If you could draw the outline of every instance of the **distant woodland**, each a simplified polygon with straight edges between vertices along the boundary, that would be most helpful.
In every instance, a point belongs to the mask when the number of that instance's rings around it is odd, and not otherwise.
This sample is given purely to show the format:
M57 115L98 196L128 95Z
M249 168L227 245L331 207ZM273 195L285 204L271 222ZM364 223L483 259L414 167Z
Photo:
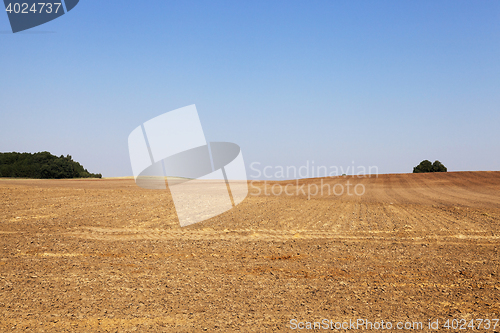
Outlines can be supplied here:
M10 153L0 153L0 177L30 178L47 179L80 178L102 178L102 174L94 174L87 171L80 163L73 161L71 155L57 157L48 152L28 153L8 152Z

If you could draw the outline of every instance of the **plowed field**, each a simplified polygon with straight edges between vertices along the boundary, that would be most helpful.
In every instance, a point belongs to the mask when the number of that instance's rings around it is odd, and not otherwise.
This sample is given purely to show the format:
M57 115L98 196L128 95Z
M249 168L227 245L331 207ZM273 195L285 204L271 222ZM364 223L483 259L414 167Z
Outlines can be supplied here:
M76 180L48 180L0 179L0 331L76 332L162 332L237 331L248 332L293 331L294 323L327 320L332 323L365 319L372 322L423 322L426 332L428 319L439 320L440 329L447 319L492 319L500 317L500 172L451 172L435 174L396 174L367 178L343 177L280 182L253 183L249 195L241 204L229 211L204 222L180 228L169 191L139 189L130 179ZM326 193L337 183L337 190L351 188L351 193ZM306 192L316 187L325 189L323 194ZM355 185L359 193L364 189L363 196L352 193ZM489 332L500 331L500 322L494 330L492 324Z

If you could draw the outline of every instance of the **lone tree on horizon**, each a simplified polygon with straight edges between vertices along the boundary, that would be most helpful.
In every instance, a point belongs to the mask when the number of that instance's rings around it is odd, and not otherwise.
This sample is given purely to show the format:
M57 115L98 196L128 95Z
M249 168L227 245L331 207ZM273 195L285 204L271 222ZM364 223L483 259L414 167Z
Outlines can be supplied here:
M417 166L413 168L413 173L417 173L438 172L447 172L447 168L439 161L437 160L433 163L432 163L428 160L424 160Z

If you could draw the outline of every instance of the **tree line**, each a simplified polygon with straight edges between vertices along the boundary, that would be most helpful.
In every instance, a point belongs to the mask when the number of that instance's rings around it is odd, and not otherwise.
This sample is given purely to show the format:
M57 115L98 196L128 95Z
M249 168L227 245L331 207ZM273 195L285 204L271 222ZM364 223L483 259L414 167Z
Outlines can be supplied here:
M88 172L80 163L73 161L71 155L57 157L46 151L35 153L20 153L16 152L0 153L0 177L26 178L49 179L76 178L102 178L102 174L96 174Z

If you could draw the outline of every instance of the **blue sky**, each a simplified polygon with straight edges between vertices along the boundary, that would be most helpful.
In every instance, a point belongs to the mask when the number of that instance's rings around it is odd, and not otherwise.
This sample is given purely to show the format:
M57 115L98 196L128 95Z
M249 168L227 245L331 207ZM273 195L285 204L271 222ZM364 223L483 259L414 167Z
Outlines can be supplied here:
M500 1L494 1L197 1L97 1L81 0L78 6L60 18L25 32L12 35L6 13L0 15L0 151L49 151L56 155L69 154L92 172L99 172L108 177L131 175L127 144L128 135L138 125L162 113L196 103L207 141L228 141L240 144L247 166L256 161L262 166L302 166L308 161L327 166L377 166L380 173L407 173L423 159L440 160L452 171L475 170L500 170Z

